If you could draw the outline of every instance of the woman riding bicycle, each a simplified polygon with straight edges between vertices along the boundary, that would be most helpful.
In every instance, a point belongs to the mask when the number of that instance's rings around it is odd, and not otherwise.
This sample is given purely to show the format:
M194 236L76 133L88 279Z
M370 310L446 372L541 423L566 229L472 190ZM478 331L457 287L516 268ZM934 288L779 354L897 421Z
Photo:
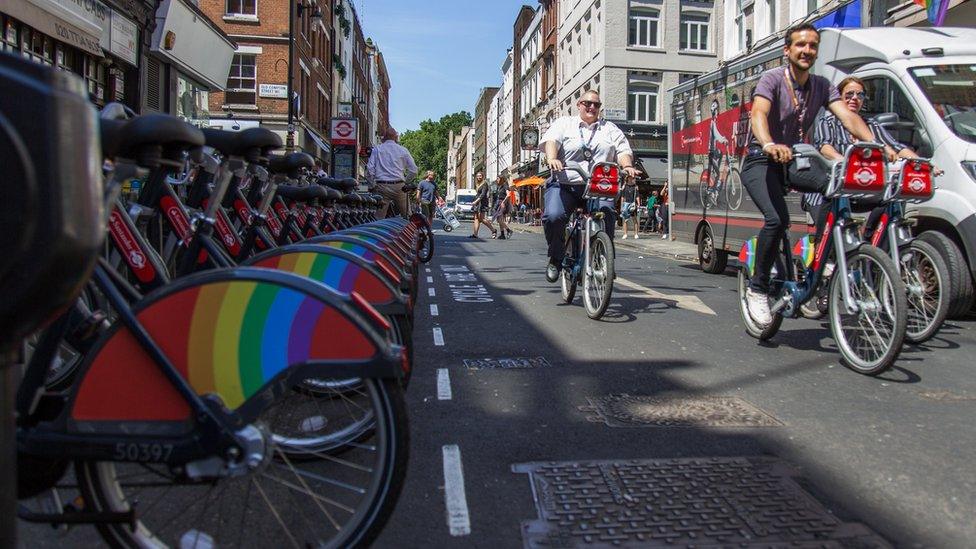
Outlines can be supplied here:
M578 163L588 173L592 165L601 162L617 162L630 178L640 173L633 165L633 153L627 139L618 127L609 121L599 119L601 104L599 94L595 91L586 91L577 103L579 115L563 117L555 120L540 140L552 173L545 186L545 205L542 220L548 248L549 260L546 271L546 277L549 282L557 282L564 258L564 232L571 212L583 205L584 182L579 174L572 170L565 170L565 162ZM606 231L612 240L615 218L612 202L600 206L606 217Z

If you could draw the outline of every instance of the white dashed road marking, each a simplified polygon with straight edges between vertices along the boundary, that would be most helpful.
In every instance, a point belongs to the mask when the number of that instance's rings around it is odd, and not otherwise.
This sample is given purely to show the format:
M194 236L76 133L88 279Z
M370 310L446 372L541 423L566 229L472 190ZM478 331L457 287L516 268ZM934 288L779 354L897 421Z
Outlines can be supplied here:
M431 316L438 316L439 312L438 305L434 304L430 304L430 312Z
M433 283L433 277L431 276L426 277L427 283Z
M434 342L436 346L444 346L445 342L444 343L444 338L442 330L440 327L433 327L433 336Z
M428 287L428 292L429 296L433 297L436 296L436 292L434 287L430 287L429 289Z
M452 392L448 370L442 368L437 370L437 388L438 400L452 400Z
M452 536L462 536L470 534L470 519L465 492L460 450L458 445L444 445L442 449L444 468L444 479L448 529Z

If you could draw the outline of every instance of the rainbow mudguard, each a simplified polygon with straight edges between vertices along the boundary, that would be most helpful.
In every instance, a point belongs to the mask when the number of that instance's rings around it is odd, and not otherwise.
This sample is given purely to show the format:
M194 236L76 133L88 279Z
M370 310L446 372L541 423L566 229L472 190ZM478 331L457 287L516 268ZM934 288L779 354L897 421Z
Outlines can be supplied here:
M381 231L399 240L405 247L409 248L416 238L417 232L411 223L405 226L400 226L383 222L375 222L360 226L363 228Z
M745 241L743 244L738 257L739 265L745 272L748 277L752 278L755 269L757 236Z
M215 395L244 422L251 423L278 396L308 378L345 379L353 377L376 378L401 378L404 373L406 350L389 343L377 324L368 320L370 313L356 302L309 279L289 273L265 269L241 268L203 272L181 278L142 299L133 309L141 324L187 383L198 395ZM188 427L192 410L150 355L140 345L128 329L117 322L95 345L83 364L69 401L67 428L73 432L128 433L140 432L139 423L150 422L157 433L162 422L175 425L170 432Z
M813 263L815 254L815 244L813 235L806 235L796 241L792 252L794 258L802 261L804 267L807 268L811 267Z
M346 250L361 256L370 261L376 262L382 268L391 270L397 274L401 290L411 294L415 291L416 277L416 266L409 267L397 256L389 252L384 245L375 238L348 234L344 231L340 231L305 240L302 244L323 244Z
M409 245L401 242L397 236L390 234L381 228L375 227L363 227L361 226L343 231L344 234L353 235L359 235L374 238L383 243L386 248L392 253L403 259L407 265L415 261L415 254L411 254Z
M246 261L244 265L285 271L310 278L344 294L355 292L361 296L382 315L405 315L409 313L407 297L395 285L396 281L375 264L351 252L334 247L317 244L298 244L278 248L257 254Z

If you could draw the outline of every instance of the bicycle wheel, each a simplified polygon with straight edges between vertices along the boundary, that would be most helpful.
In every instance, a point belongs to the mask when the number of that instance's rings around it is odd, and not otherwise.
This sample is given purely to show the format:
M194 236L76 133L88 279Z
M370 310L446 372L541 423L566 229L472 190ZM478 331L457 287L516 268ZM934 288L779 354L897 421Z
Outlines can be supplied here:
M704 171L700 178L700 182L699 193L701 202L704 209L708 209L714 207L714 202L713 194L709 186L710 172Z
M743 195L743 188L740 175L737 169L731 169L727 177L726 184L726 192L729 209L736 210L741 206Z
M563 268L560 273L561 293L564 302L571 304L574 300L577 284L572 272L574 270L570 268Z
M430 226L425 219L419 229L419 233L417 245L418 259L423 263L427 263L432 259L434 251L434 238Z
M933 337L942 325L948 313L950 297L948 267L939 253L932 245L920 240L914 240L899 250L902 280L907 288L907 320L906 339L912 343L921 343Z
M344 547L368 545L378 535L392 511L401 490L408 457L408 430L402 392L395 381L370 379L363 382L377 422L373 437L345 453L341 459L319 452L314 461L295 461L272 442L269 459L255 470L238 477L196 482L178 480L167 466L106 462L77 462L77 475L88 511L124 512L136 508L138 521L134 528L126 524L103 524L96 527L110 545L124 547L209 547L213 546L260 547L269 544L291 547Z
M900 352L905 335L907 323L907 291L890 257L874 246L864 245L847 255L847 277L852 298L857 307L857 312L848 313L842 290L842 273L836 271L831 279L829 318L832 333L846 366L857 372L868 375L880 374L891 366Z
M614 269L614 259L613 246L608 234L602 231L598 231L591 237L590 248L590 263L584 267L583 276L583 298L584 306L589 317L594 320L601 319L609 304L613 289Z
M746 295L746 291L749 285L750 279L744 267L739 269L738 278L738 299L740 315L746 330L749 335L762 341L772 338L778 331L782 323L783 319L781 314L773 314L771 322L765 326L760 325L753 320L748 310ZM773 267L773 273L784 272L782 265L782 256L778 256L776 262Z

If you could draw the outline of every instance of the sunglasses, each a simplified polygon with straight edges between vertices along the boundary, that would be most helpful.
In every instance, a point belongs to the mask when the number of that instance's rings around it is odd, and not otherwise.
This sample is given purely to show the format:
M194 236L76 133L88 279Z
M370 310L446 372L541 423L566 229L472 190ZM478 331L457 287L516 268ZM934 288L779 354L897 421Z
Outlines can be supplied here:
M583 100L578 103L586 108L600 108L603 104L600 102L591 101Z
M844 100L850 100L856 97L863 101L866 97L866 93L862 91L857 92L848 92L844 94Z

